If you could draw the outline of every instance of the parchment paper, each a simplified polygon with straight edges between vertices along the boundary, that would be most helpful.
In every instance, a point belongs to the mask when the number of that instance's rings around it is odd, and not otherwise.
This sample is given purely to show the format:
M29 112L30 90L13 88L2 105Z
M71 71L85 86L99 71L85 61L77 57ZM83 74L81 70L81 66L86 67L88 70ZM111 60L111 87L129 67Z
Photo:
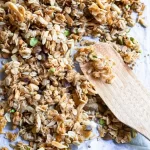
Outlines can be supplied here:
M134 71L136 74L139 80L144 84L146 88L150 91L150 18L149 20L150 14L150 0L143 0L144 4L145 2L146 7L145 11L143 15L148 26L147 28L143 28L138 24L133 28L132 29L129 34L139 41L139 42L141 46L142 54L135 67ZM127 144L117 144L113 141L103 141L105 140L95 138L95 139L88 141L85 142L79 146L72 146L72 149L75 150L150 150L150 141L149 141L144 137L142 135L138 134L138 135L131 143ZM7 147L11 150L8 140L4 138L4 135L0 135L0 147L6 146ZM10 128L9 124L4 131L8 131ZM96 125L94 122L93 125L96 129ZM17 141L21 141L21 138L18 138ZM17 132L15 131L10 131L13 132ZM150 117L146 119L150 119Z

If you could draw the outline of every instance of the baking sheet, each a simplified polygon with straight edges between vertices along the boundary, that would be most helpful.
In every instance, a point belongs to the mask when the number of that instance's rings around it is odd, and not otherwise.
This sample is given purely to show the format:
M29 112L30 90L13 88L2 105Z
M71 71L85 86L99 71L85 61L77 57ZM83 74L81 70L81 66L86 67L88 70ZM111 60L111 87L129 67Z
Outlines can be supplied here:
M148 18L150 15L150 1L148 0L141 0L145 3L146 7L145 11L143 15L145 18L146 23L149 25L147 28L143 28L138 24L133 28L132 29L129 34L139 41L139 42L141 46L142 54L135 67L134 71L136 74L139 80L143 83L146 88L150 91L150 19ZM84 143L77 147L78 146L72 146L72 149L75 150L150 150L150 141L146 139L146 138L139 134L138 135L131 143L127 144L117 144L113 141L103 141L105 140L95 138L95 139L84 142ZM1 134L0 137L0 147L4 147L5 146L9 148L10 149L8 140L3 137L5 136ZM8 131L10 128L9 124L4 131ZM17 141L21 141L21 138L18 138ZM92 125L96 127L96 124L92 123L94 124ZM12 142L12 144L14 143L16 142ZM150 115L149 118L147 119L150 119Z

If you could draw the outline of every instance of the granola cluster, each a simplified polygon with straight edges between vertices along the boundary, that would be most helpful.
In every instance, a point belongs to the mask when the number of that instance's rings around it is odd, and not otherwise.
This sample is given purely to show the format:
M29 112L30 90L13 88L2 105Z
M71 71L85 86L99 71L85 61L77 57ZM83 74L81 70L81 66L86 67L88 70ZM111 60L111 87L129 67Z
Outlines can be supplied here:
M0 132L3 133L3 129L9 121L12 123L12 129L19 128L19 133L6 133L6 137L12 141L16 139L19 134L23 139L29 141L30 146L19 143L13 148L17 150L36 149L42 150L49 149L69 149L69 144L74 144L78 145L84 141L94 137L92 130L91 119L100 120L100 136L103 137L106 135L120 143L125 143L131 140L133 130L119 122L97 96L93 86L86 80L85 76L75 70L75 65L71 55L75 44L87 44L90 42L83 42L82 39L85 36L97 37L99 41L109 42L113 42L115 48L120 54L126 63L130 63L134 62L141 52L138 42L133 38L128 36L129 26L133 27L136 22L132 19L131 15L133 11L137 13L139 18L136 20L144 26L146 25L141 17L143 11L146 6L138 0L25 0L0 0L0 57L10 60L4 63L2 70L5 76L0 83ZM95 57L93 53L83 53L78 52L78 61L86 61L90 58L95 72L93 75L96 77L104 77L104 74L111 75L111 69L108 69L107 65L114 66L108 59L105 66L98 66L105 63L105 59ZM116 47L115 43L121 45ZM105 124L101 122L106 122Z
M89 69L88 67L87 73L91 75L95 78L97 78L103 80L107 83L112 83L112 82L115 77L115 76L112 69L115 64L115 62L107 57L106 57L102 55L97 56L99 55L97 55L93 46L86 46L88 47L83 47L79 49L78 50L76 54L75 55L75 60L80 63L85 64L83 63L88 63L89 65Z

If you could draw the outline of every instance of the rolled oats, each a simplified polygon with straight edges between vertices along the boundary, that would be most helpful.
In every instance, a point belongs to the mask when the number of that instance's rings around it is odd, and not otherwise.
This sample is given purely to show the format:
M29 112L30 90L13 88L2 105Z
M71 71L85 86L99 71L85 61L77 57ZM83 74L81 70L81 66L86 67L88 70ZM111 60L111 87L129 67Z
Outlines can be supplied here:
M141 52L139 44L134 38L128 36L128 26L134 26L136 21L131 18L132 11L137 13L139 17L138 22L144 26L146 25L141 17L143 11L146 6L138 0L125 0L121 1L115 0L110 1L102 0L77 1L73 0L33 0L23 1L9 0L6 2L0 0L0 57L12 59L8 62L4 63L2 71L6 74L4 80L0 81L0 133L3 133L3 129L9 121L13 123L12 129L18 128L21 129L18 134L7 133L6 136L11 140L15 140L16 136L19 134L22 138L30 142L30 146L18 142L13 148L17 150L36 149L42 150L47 149L69 149L69 144L74 144L78 145L93 136L90 120L99 120L99 128L100 136L106 139L113 139L120 143L130 142L131 139L135 137L136 131L126 126L117 120L117 119L97 95L93 87L82 74L76 71L74 62L72 58L72 51L77 44L89 46L95 43L81 39L85 36L90 36L97 37L98 41L113 42L114 47L120 54L126 63L130 64L136 60ZM84 47L77 51L75 58L78 62L84 62L91 61L91 67L88 72L99 78L104 78L106 82L110 83L114 77L112 69L114 64L112 60L96 57L91 47Z

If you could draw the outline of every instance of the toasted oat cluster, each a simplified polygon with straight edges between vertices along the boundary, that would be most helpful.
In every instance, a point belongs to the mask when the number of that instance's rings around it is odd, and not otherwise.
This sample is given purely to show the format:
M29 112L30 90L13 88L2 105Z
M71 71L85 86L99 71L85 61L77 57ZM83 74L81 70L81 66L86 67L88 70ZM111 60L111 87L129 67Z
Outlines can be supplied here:
M77 53L75 55L75 60L80 63L85 64L83 63L88 63L89 65L89 70L88 68L87 73L91 75L95 78L103 80L107 83L112 83L112 82L115 77L115 76L112 69L115 64L115 62L107 57L106 57L102 55L97 56L99 55L97 55L93 46L86 46L88 47L83 47L78 49Z
M3 129L9 121L12 123L12 129L19 128L19 133L6 133L6 138L12 141L19 135L25 140L29 141L30 146L19 143L13 148L17 150L36 149L42 150L51 149L69 149L69 144L74 144L78 145L84 141L94 137L92 130L91 119L99 120L100 137L109 136L110 139L114 139L119 143L125 143L130 141L133 136L133 130L119 122L97 96L93 86L86 80L85 76L76 71L73 59L71 54L75 44L90 45L94 42L82 41L83 36L88 36L97 37L99 41L109 42L113 42L115 48L120 54L126 63L131 63L135 61L141 52L138 42L133 38L128 36L129 26L133 27L136 22L132 19L131 15L134 10L138 15L138 22L145 26L144 20L141 16L145 6L138 0L24 0L0 0L0 57L8 59L8 63L4 61L2 71L6 77L0 82L0 133L3 133ZM111 71L105 67L105 73L101 72L104 68L97 63L96 59L100 60L104 63L106 59L96 58L92 52L91 54L85 53L82 57L78 57L78 61L92 59L94 71L93 76L98 77L104 76L104 74L110 75ZM114 64L110 62L111 66Z

